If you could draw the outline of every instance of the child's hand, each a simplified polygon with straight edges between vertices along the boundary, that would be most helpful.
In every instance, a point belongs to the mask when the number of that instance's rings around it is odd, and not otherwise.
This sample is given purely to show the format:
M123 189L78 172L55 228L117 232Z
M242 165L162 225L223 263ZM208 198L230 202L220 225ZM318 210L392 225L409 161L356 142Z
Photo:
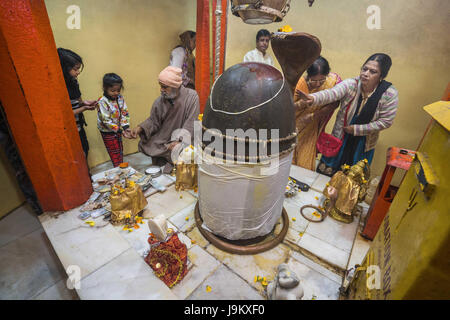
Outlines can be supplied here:
M125 138L130 139L134 138L132 137L132 133L131 129L127 128L129 129L124 130L122 134Z
M141 127L137 126L136 128L130 130L131 129L127 129L131 131L130 132L131 137L132 139L136 139L140 133L141 133L143 129Z

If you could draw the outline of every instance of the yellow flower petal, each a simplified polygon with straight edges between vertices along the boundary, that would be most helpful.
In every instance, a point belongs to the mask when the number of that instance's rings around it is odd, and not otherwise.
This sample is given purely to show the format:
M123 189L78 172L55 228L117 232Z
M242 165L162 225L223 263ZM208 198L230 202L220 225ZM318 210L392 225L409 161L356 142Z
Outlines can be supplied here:
M296 218L294 217L293 216L292 221L296 221Z
M259 281L258 280L258 276L255 276L254 281L255 282Z
M265 281L263 281L260 283L264 286L267 286L269 284Z
M208 284L206 287L206 292L210 292L212 289Z
M318 200L320 199L316 196L315 199Z
M301 238L304 234L304 232L300 232L299 235Z
M189 219L189 217L186 217L185 220L188 221Z
M315 211L312 213L312 214L317 217L319 218L322 216L320 214Z

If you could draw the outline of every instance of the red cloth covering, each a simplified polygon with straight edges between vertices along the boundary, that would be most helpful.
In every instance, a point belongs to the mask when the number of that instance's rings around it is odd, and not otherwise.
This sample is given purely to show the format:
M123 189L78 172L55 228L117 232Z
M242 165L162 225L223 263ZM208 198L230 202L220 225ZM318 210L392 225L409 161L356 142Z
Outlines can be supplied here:
M145 259L145 261L154 271L157 276L170 288L183 279L187 272L187 246L179 240L177 234L173 234L166 242L161 242L158 246L158 241L154 236L150 236L148 240L151 246L151 250Z

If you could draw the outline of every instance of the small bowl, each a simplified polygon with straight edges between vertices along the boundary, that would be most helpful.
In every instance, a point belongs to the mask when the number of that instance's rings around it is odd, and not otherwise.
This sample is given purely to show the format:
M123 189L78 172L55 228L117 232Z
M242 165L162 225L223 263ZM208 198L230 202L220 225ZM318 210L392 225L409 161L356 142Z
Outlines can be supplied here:
M154 178L159 177L162 173L161 168L157 166L151 166L145 170L145 173L152 176L152 178Z

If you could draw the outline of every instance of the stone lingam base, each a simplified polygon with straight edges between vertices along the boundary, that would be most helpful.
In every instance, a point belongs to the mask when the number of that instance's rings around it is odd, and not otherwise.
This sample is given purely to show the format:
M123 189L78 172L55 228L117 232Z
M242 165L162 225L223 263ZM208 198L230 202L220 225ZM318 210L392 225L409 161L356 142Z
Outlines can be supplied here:
M289 228L289 218L285 209L282 210L282 226L281 231L275 232L278 228L274 227L272 231L266 235L250 239L240 240L230 240L216 235L202 227L203 223L200 212L198 202L196 203L195 210L195 221L198 228L202 235L212 244L218 248L228 253L244 255L251 255L267 251L275 247L284 240L285 237Z

